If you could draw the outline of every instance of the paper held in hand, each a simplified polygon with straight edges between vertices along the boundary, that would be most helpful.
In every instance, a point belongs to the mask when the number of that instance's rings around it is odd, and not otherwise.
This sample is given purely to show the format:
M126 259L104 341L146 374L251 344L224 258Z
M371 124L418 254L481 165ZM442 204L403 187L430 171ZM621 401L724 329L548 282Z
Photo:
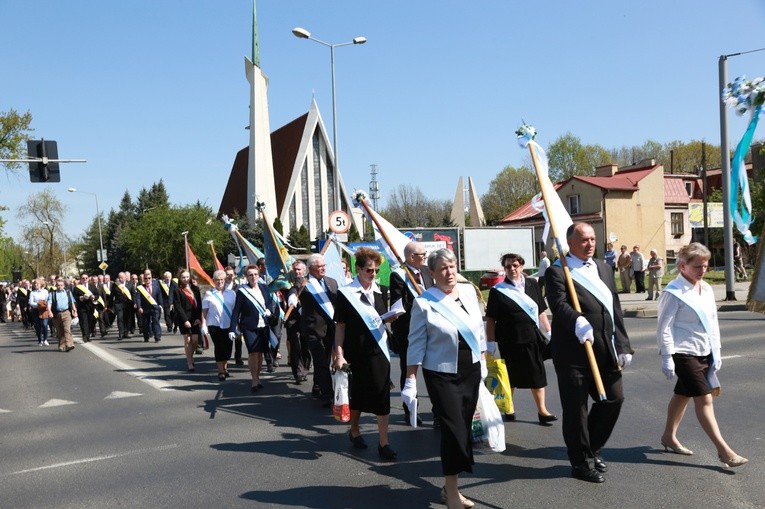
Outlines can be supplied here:
M402 299L398 299L397 301L393 303L389 311L380 316L383 321L389 318L393 317L397 317L406 313L406 310L404 309Z

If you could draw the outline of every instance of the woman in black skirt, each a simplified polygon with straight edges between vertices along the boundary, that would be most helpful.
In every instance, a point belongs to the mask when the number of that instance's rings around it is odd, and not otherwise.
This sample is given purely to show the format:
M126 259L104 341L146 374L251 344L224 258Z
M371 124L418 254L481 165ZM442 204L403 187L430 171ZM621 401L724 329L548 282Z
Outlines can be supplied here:
M174 314L175 322L184 338L184 347L186 356L188 371L193 373L195 369L193 356L196 350L201 329L202 317L202 301L198 285L190 284L191 279L189 271L181 270L178 275L179 279L178 284L174 296Z
M340 289L335 306L334 319L336 323L335 344L336 353L335 368L342 369L346 363L350 365L351 373L349 391L351 416L349 438L354 447L361 449L367 448L359 427L361 412L375 413L379 432L378 454L383 460L392 461L396 459L397 453L389 446L388 433L390 406L390 365L385 328L380 317L386 310L381 291L375 280L383 259L379 252L370 248L362 247L355 251L357 276L350 284Z
M416 379L418 368L422 364L424 378L434 411L441 419L441 461L444 478L441 500L451 509L474 506L473 502L465 498L458 490L458 475L462 472L471 472L474 463L471 439L472 418L478 401L479 384L486 376L485 359L486 339L482 313L475 290L471 284L458 283L458 267L456 257L449 249L438 249L428 257L428 268L435 284L413 301L411 316L407 362L407 378L401 394L405 403L411 403L417 396Z
M492 342L496 341L502 357L506 362L512 393L518 388L531 389L532 396L537 407L539 424L549 425L558 419L547 410L545 402L545 389L547 382L543 356L540 346L540 340L549 341L550 324L545 312L547 308L539 285L535 279L525 277L523 270L525 262L522 256L511 252L502 256L500 261L505 270L506 278L490 290L486 312L486 326L489 351L492 351ZM514 413L504 417L508 420L514 420ZM546 337L540 338L543 333Z

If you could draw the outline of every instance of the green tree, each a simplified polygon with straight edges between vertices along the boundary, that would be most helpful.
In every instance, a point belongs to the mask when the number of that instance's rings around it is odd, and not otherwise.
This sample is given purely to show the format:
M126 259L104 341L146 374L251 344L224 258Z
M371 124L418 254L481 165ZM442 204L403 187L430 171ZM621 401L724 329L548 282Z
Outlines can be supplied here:
M535 176L529 168L523 167L517 169L508 165L501 172L496 175L489 185L489 189L481 198L481 204L485 217L487 225L497 225L502 218L527 202L539 191Z
M166 209L170 206L168 194L162 179L160 181L152 184L152 186L148 189L143 187L139 192L135 206L136 212L136 216L138 217L147 212L156 209Z
M32 120L32 116L29 111L20 115L14 108L6 112L0 112L0 159L20 159L26 157L26 143L34 129L30 128ZM21 167L20 163L0 163L6 167L6 171L11 170L17 170Z
M311 249L311 240L307 229L304 224L297 229L293 227L290 231L288 237L289 243L296 248L302 248L306 251L299 251L302 253L310 253Z
M22 225L23 246L35 260L35 270L40 272L36 275L59 274L63 261L62 247L69 242L62 230L60 218L64 217L67 207L60 202L51 189L46 189L32 195L19 207L16 214Z
M549 164L549 174L552 181L557 182L564 180L576 175L594 175L595 167L611 163L611 154L599 145L583 145L579 138L569 132L558 138L549 145L547 152Z

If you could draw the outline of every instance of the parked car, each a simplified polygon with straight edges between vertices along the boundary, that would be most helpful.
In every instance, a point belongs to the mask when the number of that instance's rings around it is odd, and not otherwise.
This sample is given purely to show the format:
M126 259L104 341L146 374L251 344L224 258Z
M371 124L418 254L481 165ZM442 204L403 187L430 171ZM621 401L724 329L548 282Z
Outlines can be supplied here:
M492 288L496 284L504 280L505 278L505 274L504 269L500 268L484 272L481 276L479 282L479 290L486 290Z

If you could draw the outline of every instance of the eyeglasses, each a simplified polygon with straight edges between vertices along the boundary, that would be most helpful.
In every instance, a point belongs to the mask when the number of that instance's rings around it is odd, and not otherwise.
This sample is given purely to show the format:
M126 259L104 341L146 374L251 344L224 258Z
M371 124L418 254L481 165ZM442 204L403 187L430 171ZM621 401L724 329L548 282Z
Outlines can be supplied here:
M421 252L423 253L412 253L412 255L417 256L424 257L428 254L425 252Z
M378 273L380 269L379 268L365 268L364 271L369 274L376 273Z
M504 268L509 270L512 269L517 269L521 267L521 264L517 263L516 263L509 265L505 265Z

